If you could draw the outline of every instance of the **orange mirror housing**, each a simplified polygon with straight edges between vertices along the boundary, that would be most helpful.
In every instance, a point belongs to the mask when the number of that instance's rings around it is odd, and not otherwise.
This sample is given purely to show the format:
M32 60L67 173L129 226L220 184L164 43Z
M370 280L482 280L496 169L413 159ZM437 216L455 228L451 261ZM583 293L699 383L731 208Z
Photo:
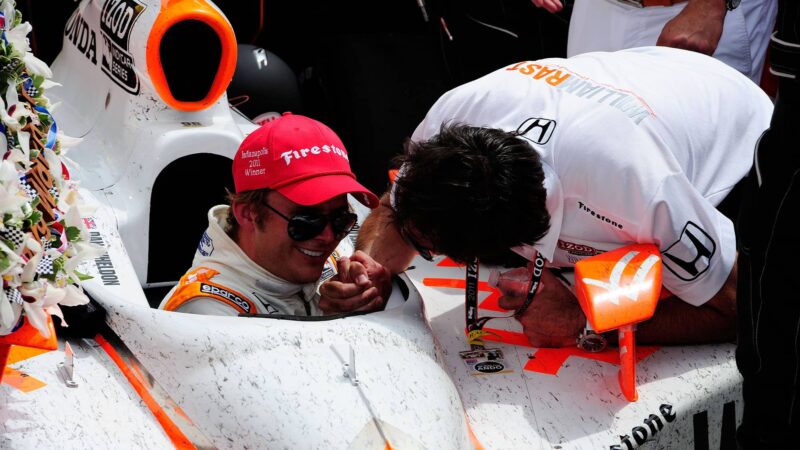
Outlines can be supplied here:
M594 330L604 332L649 319L654 313L660 295L662 269L660 253L656 246L651 244L633 244L579 261L575 266L575 285L576 295L582 308Z

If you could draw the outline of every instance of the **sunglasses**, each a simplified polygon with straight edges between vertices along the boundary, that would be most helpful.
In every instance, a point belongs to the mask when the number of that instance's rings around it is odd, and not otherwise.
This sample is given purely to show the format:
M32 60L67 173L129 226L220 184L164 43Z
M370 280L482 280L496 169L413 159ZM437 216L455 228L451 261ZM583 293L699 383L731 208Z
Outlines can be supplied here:
M425 247L420 244L415 240L407 233L405 231L401 231L402 236L418 253L424 260L431 262L434 260L435 253L434 250Z
M340 240L353 229L357 221L357 215L349 211L345 210L336 211L328 215L311 212L301 213L288 217L267 203L264 203L269 209L288 222L287 231L290 238L295 241L307 241L317 236L322 233L329 222L336 239Z

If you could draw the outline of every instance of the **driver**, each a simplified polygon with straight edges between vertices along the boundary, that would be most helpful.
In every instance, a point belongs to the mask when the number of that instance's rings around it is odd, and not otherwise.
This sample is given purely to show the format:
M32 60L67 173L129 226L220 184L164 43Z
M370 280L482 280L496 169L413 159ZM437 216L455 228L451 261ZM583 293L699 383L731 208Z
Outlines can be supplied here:
M732 221L722 212L724 200L752 166L755 143L769 124L773 106L767 95L743 75L711 57L688 51L661 47L645 47L608 53L587 53L567 59L555 58L513 64L447 92L436 102L414 132L404 154L398 158L399 171L392 189L365 221L356 245L394 273L406 269L416 251L428 259L438 252L463 263L477 258L486 265L506 265L515 257L524 257L521 266L540 255L554 267L571 267L578 260L632 243L653 243L662 251L663 285L673 295L660 301L653 319L641 324L636 338L643 343L680 344L729 341L735 337L736 240ZM587 321L572 291L549 271L543 271L539 294L518 318L530 343L535 347L574 346ZM327 300L353 297L355 286L332 279L320 288ZM506 294L499 304L508 309L518 309L525 298Z
M192 266L158 306L165 310L201 314L222 315L257 314L322 315L317 288L323 274L332 275L340 264L345 264L351 281L366 295L377 298L369 307L383 302L367 277L365 266L375 267L371 259L362 254L354 255L352 262L347 256L352 253L352 245L347 235L356 225L357 217L348 203L348 193L367 207L374 208L378 203L377 197L357 181L349 166L348 155L339 137L325 125L306 116L287 114L264 124L244 139L236 154L232 165L235 193L229 193L230 205L215 206L208 212L209 226L201 238Z

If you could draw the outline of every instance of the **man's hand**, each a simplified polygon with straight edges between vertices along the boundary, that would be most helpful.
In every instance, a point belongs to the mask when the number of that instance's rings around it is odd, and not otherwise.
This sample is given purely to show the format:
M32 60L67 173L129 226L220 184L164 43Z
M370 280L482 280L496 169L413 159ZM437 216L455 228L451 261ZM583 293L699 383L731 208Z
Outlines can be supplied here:
M542 275L541 284L533 301L523 314L515 318L523 325L523 331L533 347L562 347L575 346L577 337L583 329L586 323L586 319L576 298L568 288L546 268ZM522 306L525 300L527 288L522 290L509 284L505 286L502 281L497 285L503 295L499 300L499 305L504 309L515 310Z
M327 314L334 314L343 312L380 310L385 307L386 301L391 293L391 275L388 270L365 253L357 250L350 258L344 257L338 261L338 274L321 285L319 290L321 296L319 306Z
M552 13L560 12L563 8L562 2L559 0L531 0L534 5L540 8L543 8Z
M656 45L685 49L709 55L714 53L721 38L726 10L724 0L692 0L686 6L676 17L666 23L659 36Z

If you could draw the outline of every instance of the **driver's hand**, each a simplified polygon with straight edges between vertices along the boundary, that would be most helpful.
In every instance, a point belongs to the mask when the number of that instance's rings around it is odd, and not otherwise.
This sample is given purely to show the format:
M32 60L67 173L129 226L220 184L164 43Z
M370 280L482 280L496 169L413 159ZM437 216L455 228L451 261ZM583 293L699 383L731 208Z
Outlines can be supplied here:
M365 253L357 250L351 257L343 257L338 262L338 271L337 275L323 283L319 289L321 298L319 305L325 314L360 311L373 311L383 309L391 293L391 275L388 270Z

